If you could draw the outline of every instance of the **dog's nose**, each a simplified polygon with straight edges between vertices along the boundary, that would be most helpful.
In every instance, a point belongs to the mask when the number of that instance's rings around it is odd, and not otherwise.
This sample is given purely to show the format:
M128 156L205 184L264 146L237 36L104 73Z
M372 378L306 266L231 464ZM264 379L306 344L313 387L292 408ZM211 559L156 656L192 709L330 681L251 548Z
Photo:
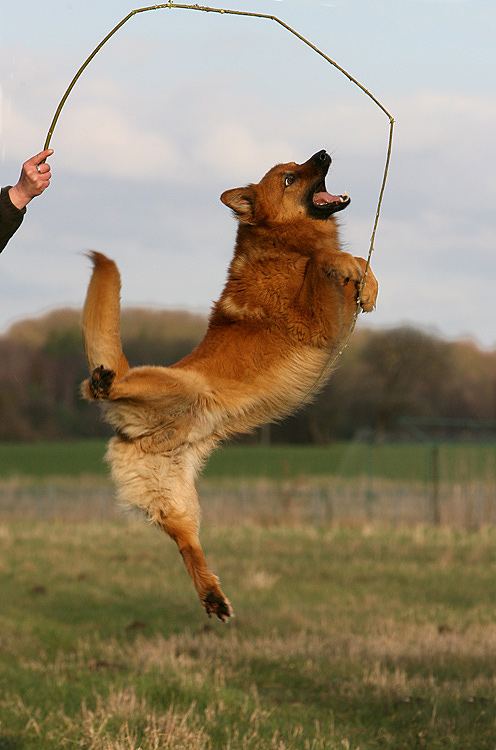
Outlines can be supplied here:
M318 163L323 163L327 162L329 164L332 162L331 158L327 153L325 150L322 150L318 152L312 157L312 160Z

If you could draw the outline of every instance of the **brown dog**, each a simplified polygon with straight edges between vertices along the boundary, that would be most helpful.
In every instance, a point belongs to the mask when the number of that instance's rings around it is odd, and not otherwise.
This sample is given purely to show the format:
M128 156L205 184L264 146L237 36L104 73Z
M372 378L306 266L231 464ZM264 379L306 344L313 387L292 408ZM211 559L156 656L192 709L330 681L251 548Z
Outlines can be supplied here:
M205 610L225 621L233 613L216 577L208 569L199 540L200 505L195 487L195 476L214 447L232 434L249 432L259 425L286 416L318 390L314 386L332 357L338 352L349 334L357 308L357 293L366 265L364 260L340 251L334 214L349 205L349 197L327 194L324 181L332 159L322 150L302 165L291 163L274 166L258 184L226 191L220 199L231 208L239 222L235 251L222 295L213 308L205 337L190 355L169 368L148 366L130 369L122 350L120 335L120 277L116 265L102 254L92 253L94 268L83 312L83 333L91 378L83 383L84 396L101 402L105 417L117 431L110 443L107 455L120 500L141 510L176 541ZM374 307L378 284L369 269L361 298L361 308L367 312Z

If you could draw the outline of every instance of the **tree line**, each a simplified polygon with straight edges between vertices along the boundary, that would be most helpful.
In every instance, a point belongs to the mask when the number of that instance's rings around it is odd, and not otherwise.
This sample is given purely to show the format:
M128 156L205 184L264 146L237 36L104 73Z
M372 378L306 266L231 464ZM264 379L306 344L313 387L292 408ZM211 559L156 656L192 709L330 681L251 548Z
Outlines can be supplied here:
M455 420L496 420L496 351L482 350L472 341L448 341L434 334L406 326L387 330L357 329L335 368L328 383L311 404L283 422L261 430L244 440L324 444L371 433L396 434L404 418L421 417ZM18 322L0 340L0 441L28 441L103 437L112 434L100 417L99 409L82 400L78 386L88 374L82 343L79 311L62 308L43 317ZM185 312L128 309L123 311L122 332L124 350L132 366L142 364L170 365L190 352L202 338L206 325L206 317Z

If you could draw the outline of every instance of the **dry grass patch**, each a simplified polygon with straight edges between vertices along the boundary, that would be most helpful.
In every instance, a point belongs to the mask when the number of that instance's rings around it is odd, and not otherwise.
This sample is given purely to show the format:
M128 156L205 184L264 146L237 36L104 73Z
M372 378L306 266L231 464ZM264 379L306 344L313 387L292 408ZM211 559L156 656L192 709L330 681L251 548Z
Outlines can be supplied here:
M496 735L496 628L495 621L496 530L488 528L472 533L443 529L389 529L371 525L355 528L205 526L204 544L235 604L237 617L227 627L204 618L174 545L145 525L127 520L103 524L46 522L0 525L0 567L3 585L0 615L0 750L40 750L58 748L149 750L171 747L192 750L383 750L446 750L494 750Z

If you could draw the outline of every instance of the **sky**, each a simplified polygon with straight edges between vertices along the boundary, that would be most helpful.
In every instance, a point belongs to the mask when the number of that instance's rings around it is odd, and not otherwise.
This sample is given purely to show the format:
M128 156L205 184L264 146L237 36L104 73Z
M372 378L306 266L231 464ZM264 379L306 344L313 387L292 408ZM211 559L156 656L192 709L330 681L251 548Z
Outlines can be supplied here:
M53 182L48 190L29 204L24 222L0 257L0 334L16 321L63 306L82 307L91 266L84 253L94 248L117 260L122 274L122 305L207 312L223 287L235 237L235 221L218 197L226 189L258 181L275 163L304 160L324 148L334 159L326 182L329 192L350 194L352 204L338 216L343 250L367 257L386 156L389 120L371 99L329 63L277 23L270 20L167 7L136 14L110 40L87 67L66 102L51 138ZM496 3L492 0L230 0L209 6L273 15L290 26L365 86L395 119L393 151L372 260L380 288L376 311L360 318L357 325L383 329L408 324L450 339L470 338L483 347L496 348L496 316L493 305L496 264L495 170L496 92ZM132 10L145 6L124 0L17 0L0 8L0 183L15 184L24 160L41 150L58 103L77 70L107 33Z

